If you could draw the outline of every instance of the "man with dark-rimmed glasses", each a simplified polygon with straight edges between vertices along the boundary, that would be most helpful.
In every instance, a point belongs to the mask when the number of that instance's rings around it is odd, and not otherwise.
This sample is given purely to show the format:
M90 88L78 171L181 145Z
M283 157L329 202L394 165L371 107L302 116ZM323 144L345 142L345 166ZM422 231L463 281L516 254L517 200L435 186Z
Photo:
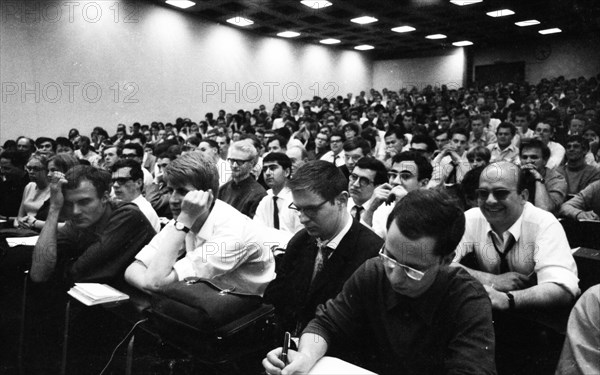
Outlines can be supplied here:
M409 193L395 207L388 222L388 235L378 257L367 261L350 277L339 294L317 309L316 316L302 333L298 351L289 350L287 367L279 358L281 348L270 351L263 363L267 374L276 374L281 368L290 374L305 373L325 354L337 356L382 375L393 374L495 374L494 351L494 336L490 303L483 287L463 270L447 267L453 256L453 251L464 231L464 216L462 210L455 205L447 194L441 191L416 190Z
M348 185L342 173L332 163L324 161L310 161L303 165L287 183L292 195L292 203L289 207L297 212L304 227L289 242L278 270L276 279L269 284L264 296L266 301L273 304L276 309L277 326L282 331L289 331L297 336L313 317L317 306L336 295L353 272L366 260L377 255L383 241L370 230L352 218L347 208L348 200Z

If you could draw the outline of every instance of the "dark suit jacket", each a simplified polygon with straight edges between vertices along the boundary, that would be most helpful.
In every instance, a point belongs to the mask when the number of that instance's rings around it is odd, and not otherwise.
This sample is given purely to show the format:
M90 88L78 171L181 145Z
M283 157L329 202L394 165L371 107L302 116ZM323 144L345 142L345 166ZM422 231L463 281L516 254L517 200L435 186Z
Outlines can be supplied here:
M375 257L383 244L383 240L368 228L354 220L350 229L326 263L321 273L317 275L312 286L310 285L316 257L318 250L316 243L316 238L310 237L305 228L297 233L289 242L281 263L276 279L269 284L264 295L265 300L275 306L277 318L280 328L298 335L314 316L317 306L336 296L341 290L345 282L361 264L370 258Z

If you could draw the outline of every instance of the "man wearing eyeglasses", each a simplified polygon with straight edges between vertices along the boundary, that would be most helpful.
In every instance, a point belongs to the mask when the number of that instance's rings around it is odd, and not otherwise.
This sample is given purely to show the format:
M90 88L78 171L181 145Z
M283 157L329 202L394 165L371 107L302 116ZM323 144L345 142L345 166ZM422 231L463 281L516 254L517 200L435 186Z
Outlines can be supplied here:
M476 268L465 268L486 287L494 309L505 310L544 308L570 305L579 294L577 270L565 233L561 225L552 214L533 205L527 201L529 193L525 187L523 171L514 164L502 161L488 165L481 174L479 186L477 190L478 207L465 212L466 228L464 236L456 250L455 266L467 255L473 253L475 260Z
M116 162L111 169L112 174L111 178L113 190L117 201L126 202L130 202L136 204L140 210L144 214L157 233L161 230L159 217L150 203L141 193L143 182L143 174L141 164L135 160L131 159L124 159Z
M269 284L265 293L265 300L275 305L277 326L281 331L289 331L296 337L313 317L317 306L336 295L353 272L366 260L376 255L383 241L369 229L352 218L347 209L348 199L348 184L339 170L332 163L323 161L310 161L296 171L294 178L288 181L293 201L289 208L296 210L304 227L288 243L276 279Z
M343 146L345 139L344 133L338 131L334 131L331 135L329 140L330 150L323 155L319 160L323 160L334 164L339 167L345 164Z
M242 213L251 218L253 218L257 207L262 198L267 195L266 191L254 178L251 173L258 160L258 152L251 139L245 139L245 140L233 142L229 148L227 160L231 169L231 179L220 187L218 194L218 198L232 206Z
M307 373L321 357L328 352L382 375L413 374L495 374L494 335L490 302L482 285L462 270L449 267L454 250L464 232L464 216L460 208L451 203L450 196L440 191L418 190L410 193L393 209L388 229L388 236L377 258L367 260L348 280L339 294L318 307L315 317L302 333L298 351L288 350L289 365L279 359L281 348L273 349L262 362L267 374L279 374L282 368L288 374Z
M141 164L143 163L143 159L144 153L143 147L139 144L135 143L128 143L123 146L120 157L123 159L131 159L135 160ZM143 178L143 188L142 192L144 193L150 188L154 181L154 179L151 173L142 166Z
M339 167L340 171L343 173L348 181L350 173L354 168L354 167L359 160L365 157L370 157L371 147L368 141L361 137L353 137L353 138L346 140L343 145L344 157L344 165Z
M372 203L373 193L378 186L387 182L387 170L382 162L373 158L361 158L355 165L349 176L349 181L348 190L350 197L348 203L348 209L354 219L361 222L366 225L361 219L364 213L369 210Z

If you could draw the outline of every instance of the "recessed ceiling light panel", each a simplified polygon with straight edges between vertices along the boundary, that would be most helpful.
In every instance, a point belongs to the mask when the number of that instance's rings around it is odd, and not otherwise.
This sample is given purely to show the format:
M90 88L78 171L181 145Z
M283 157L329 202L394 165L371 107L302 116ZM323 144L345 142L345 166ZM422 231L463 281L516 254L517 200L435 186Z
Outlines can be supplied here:
M322 9L331 6L332 4L331 2L323 0L305 0L301 1L301 3L306 6L316 10Z
M227 22L233 24L237 26L243 27L248 26L253 24L255 23L251 20L243 17L234 17L229 19L228 18Z
M466 41L453 42L452 44L455 46L459 47L472 45L474 44L470 41L468 41L464 40Z
M509 9L502 9L498 10L485 13L488 15L488 16L496 18L497 17L501 17L513 15L515 14L515 12Z
M300 33L292 31L285 31L277 34L277 36L283 37L286 38L292 38L296 37L300 35Z
M185 9L194 6L195 4L194 2L186 0L167 0L166 3L173 6L183 9Z
M538 32L543 35L545 35L550 34L563 32L562 31L560 28L551 28L549 29L539 30Z
M326 39L320 40L320 43L325 44L337 44L341 42L340 40L331 38Z
M400 33L404 33L413 31L417 30L413 27L409 26L401 26L390 29L392 30L392 31Z
M537 20L531 19L533 20L528 20L517 22L515 22L515 25L522 27L532 26L533 25L537 25L541 23Z
M370 45L358 45L360 46L355 46L354 49L363 51L365 50L369 50L374 49L374 47Z
M426 36L427 39L435 40L436 39L443 39L447 37L446 35L442 34L434 34Z
M450 2L456 5L461 6L465 6L474 4L482 2L484 0L451 0Z
M377 20L379 19L369 16L363 16L357 18L351 19L351 23L352 22L360 24L367 24L375 22L379 21Z

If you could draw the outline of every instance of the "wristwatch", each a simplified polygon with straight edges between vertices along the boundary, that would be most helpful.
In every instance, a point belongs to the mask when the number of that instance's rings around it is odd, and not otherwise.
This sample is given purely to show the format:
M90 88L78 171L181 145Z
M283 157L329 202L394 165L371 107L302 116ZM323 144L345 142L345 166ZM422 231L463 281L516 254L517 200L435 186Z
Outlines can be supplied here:
M543 178L536 178L535 181L538 181L542 183L543 184L545 184L545 179Z
M180 230L178 231L183 231L184 233L188 233L190 230L191 229L185 226L185 225L180 222L179 222L176 220L174 220L174 225L175 229Z

